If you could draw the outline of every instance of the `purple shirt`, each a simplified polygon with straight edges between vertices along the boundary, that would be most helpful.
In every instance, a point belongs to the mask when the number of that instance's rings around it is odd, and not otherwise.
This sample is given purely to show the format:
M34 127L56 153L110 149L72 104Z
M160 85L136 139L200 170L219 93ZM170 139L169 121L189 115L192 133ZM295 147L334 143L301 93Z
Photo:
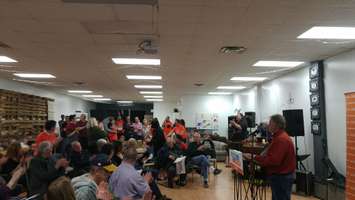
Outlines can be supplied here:
M117 197L121 199L125 197L130 197L135 200L136 199L141 199L147 191L151 190L150 189L148 184L143 177L137 171L134 167L134 166L128 163L124 162L122 162L122 163L111 176L109 182L109 186L115 197Z

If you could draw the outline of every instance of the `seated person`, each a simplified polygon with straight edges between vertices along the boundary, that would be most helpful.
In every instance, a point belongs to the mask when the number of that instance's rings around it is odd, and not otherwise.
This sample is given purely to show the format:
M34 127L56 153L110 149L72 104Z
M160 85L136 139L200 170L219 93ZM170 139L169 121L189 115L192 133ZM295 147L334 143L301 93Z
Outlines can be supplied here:
M215 146L211 138L211 136L210 134L206 134L205 133L204 138L202 142L202 145L205 147L203 152L206 156L210 156L210 158L216 159L216 153ZM217 175L221 173L221 170L217 168L216 169L215 168L213 172L216 176Z
M103 165L108 165L112 163L111 160L113 156L113 148L112 144L108 143L103 145L100 152L91 158L90 162L93 163L101 163Z
M48 190L45 196L45 199L50 200L76 200L73 188L69 179L63 176L55 180L49 185Z
M50 159L52 155L53 146L49 141L45 141L39 144L38 151L38 155L33 158L30 162L28 171L29 185L29 194L32 195L38 194L40 195L37 199L43 199L43 195L47 192L48 185L57 178L64 175L65 169L69 163L66 159L62 158L54 162Z
M196 131L193 135L193 139L194 141L189 144L186 152L187 158L187 162L192 164L195 165L199 166L201 171L201 175L203 176L204 182L204 187L207 188L208 188L208 175L209 165L209 161L207 157L204 153L205 147L202 143L200 134L197 132Z
M161 149L158 153L158 161L159 167L167 171L168 179L168 186L173 189L173 180L176 175L176 165L174 162L178 157L182 156L182 153L178 145L175 144L175 141L173 137L167 137L166 139L166 143ZM180 185L185 185L186 183L186 174L182 174L181 176L180 174L180 181L177 183Z
M153 194L157 200L169 199L162 195L159 188L153 179L151 173L146 173L142 176L134 167L137 157L137 152L135 148L129 147L124 150L124 154L123 161L121 164L111 176L109 182L109 186L115 197L122 199L131 199L133 200L145 198L152 198Z
M111 159L113 164L117 166L119 166L121 164L123 157L123 146L121 141L116 141L113 143L113 147L114 153L112 159Z
M10 174L13 170L17 169L16 168L20 163L21 159L23 159L23 151L19 142L12 142L8 147L6 153L6 155L1 158L2 162L0 166L0 173L6 181L9 181L11 177L10 178Z
M19 180L24 174L26 170L25 167L21 166L22 167L17 167L13 172L10 179L7 184L6 182L1 176L0 179L0 200L7 200L12 198L10 197L15 197L18 195L13 193L15 192L13 191L16 187L17 183Z
M106 199L112 199L112 197L110 198L99 198L99 187L103 188L107 187L108 174L101 164L102 163L95 163L95 164L91 166L90 172L82 175L73 179L72 180L71 182L74 189L76 200L87 200ZM111 196L107 191L106 193L107 196Z
M73 141L71 145L71 150L69 155L70 165L72 168L73 166L73 170L70 174L70 177L73 177L78 176L84 173L89 169L90 165L89 155L84 151L82 150L81 143L78 141Z

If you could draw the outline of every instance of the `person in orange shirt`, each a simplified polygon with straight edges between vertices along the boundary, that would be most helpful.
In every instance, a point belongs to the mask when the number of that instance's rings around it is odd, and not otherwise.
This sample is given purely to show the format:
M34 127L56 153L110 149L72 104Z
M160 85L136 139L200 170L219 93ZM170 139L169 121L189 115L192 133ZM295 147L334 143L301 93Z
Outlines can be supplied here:
M48 120L45 124L45 128L44 131L38 134L35 141L36 147L38 147L40 143L45 142L43 141L48 141L55 146L57 145L59 141L55 132L56 125L56 121L52 120Z
M175 126L173 130L173 131L176 135L177 140L177 143L183 151L187 150L187 143L188 135L185 126L185 122L182 118L181 120L176 120Z
M163 131L166 138L172 131L173 129L173 124L170 120L170 118L171 117L167 116L163 123L162 128L163 126Z
M115 122L117 129L117 136L118 138L116 139L120 140L121 137L124 133L124 128L123 130L124 122L122 119L121 115L118 115L116 120Z

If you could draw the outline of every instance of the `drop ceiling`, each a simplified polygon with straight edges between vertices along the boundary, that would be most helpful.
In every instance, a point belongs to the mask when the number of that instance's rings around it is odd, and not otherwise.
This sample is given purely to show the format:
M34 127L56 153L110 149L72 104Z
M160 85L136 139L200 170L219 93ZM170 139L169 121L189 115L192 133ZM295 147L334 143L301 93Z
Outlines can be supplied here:
M158 7L147 5L80 3L69 3L58 0L0 0L0 40L6 47L0 46L0 55L6 55L20 62L4 66L0 64L0 77L8 79L14 78L11 72L51 73L57 77L52 84L36 85L63 93L70 89L92 90L96 94L117 100L127 100L144 101L143 97L133 85L163 85L164 97L165 101L176 101L183 95L202 95L215 91L218 85L243 85L249 87L254 83L241 83L229 81L234 76L266 76L274 78L295 69L281 70L277 68L259 68L251 66L258 60L292 60L309 62L314 60L327 58L355 47L354 41L328 42L313 40L301 40L296 37L313 26L355 26L355 1L315 0L270 0L266 1L252 0L159 0ZM161 58L161 67L147 66L136 67L116 65L111 61L113 57ZM138 44L147 39L155 42L159 47L159 55L137 55ZM245 46L248 50L242 54L220 54L219 49L223 46L235 46ZM149 81L127 80L125 75L160 75L164 79ZM198 88L194 83L204 83ZM84 82L79 86L73 82Z

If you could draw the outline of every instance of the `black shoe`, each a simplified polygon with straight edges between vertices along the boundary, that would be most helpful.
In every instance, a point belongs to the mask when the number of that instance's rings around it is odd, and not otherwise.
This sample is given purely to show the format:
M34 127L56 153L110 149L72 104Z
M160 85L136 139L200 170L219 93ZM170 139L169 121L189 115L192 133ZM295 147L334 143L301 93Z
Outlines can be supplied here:
M217 175L221 173L223 171L219 169L216 169L213 171L214 175Z
M206 180L204 183L204 188L209 188L208 182Z

